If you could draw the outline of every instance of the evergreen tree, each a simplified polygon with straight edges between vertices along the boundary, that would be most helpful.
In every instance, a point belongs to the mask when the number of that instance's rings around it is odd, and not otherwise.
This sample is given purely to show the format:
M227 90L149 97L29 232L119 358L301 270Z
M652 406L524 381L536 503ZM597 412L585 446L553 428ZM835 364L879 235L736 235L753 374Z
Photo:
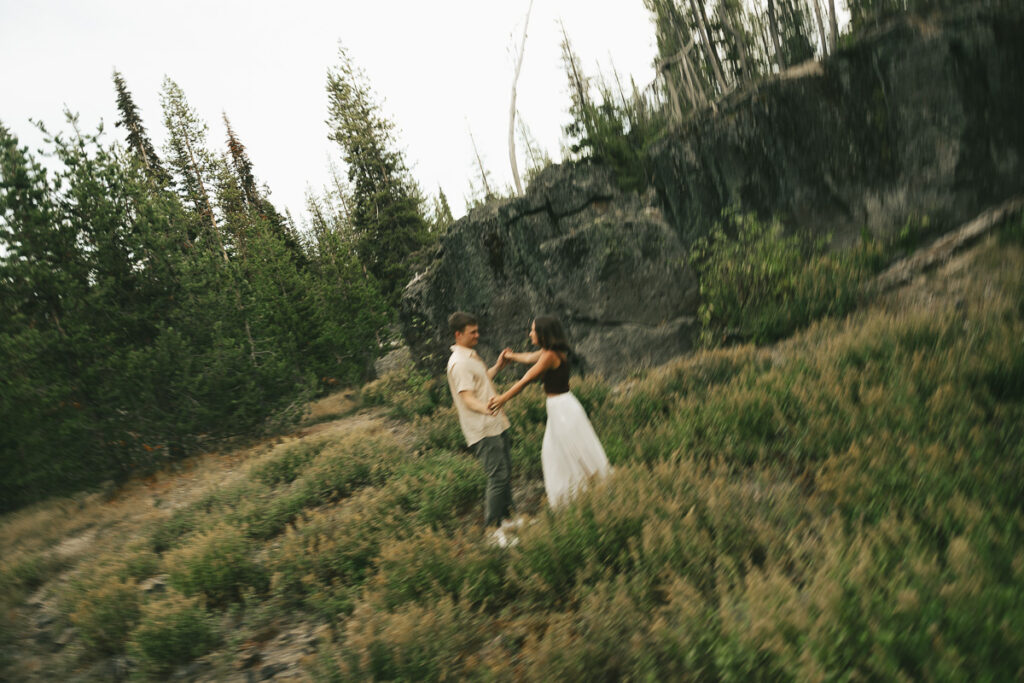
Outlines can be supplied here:
M438 186L438 194L433 200L433 207L431 221L431 229L433 233L442 234L446 232L455 221L446 196L442 188Z
M164 187L169 184L170 178L167 172L163 167L155 149L147 134L138 109L127 87L121 74L115 69L113 73L113 78L117 95L117 104L120 116L115 125L126 129L128 145L144 168L149 176L158 187Z
M431 240L421 208L421 197L393 137L394 125L381 112L374 100L365 76L354 64L345 49L339 50L339 64L328 72L327 88L329 107L330 138L341 146L353 190L352 205L352 222L356 235L356 247L360 260L378 281L385 296L392 305L396 305L402 290L413 274L415 254Z
M259 191L253 171L253 167L245 147L235 133L225 112L223 118L227 134L227 146L234 174L249 214L252 218L267 221L286 245L298 263L305 263L306 261L298 236L269 200Z
M223 252L222 236L218 234L217 222L212 200L212 189L219 175L217 161L207 148L208 127L188 103L182 90L172 79L165 77L161 97L165 125L168 133L165 149L167 160L176 178L179 193L184 203L195 210L197 227L192 231L194 240L200 229L211 236Z

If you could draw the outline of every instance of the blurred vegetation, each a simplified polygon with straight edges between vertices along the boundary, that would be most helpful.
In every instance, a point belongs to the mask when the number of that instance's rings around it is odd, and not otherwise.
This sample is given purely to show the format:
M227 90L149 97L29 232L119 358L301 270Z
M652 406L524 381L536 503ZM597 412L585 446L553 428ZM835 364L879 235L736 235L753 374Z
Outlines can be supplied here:
M512 549L488 544L479 525L484 473L465 449L446 393L413 369L389 376L364 392L412 430L406 438L378 423L265 448L236 479L145 525L134 544L90 556L58 590L62 608L92 657L128 652L142 677L160 679L200 655L259 634L270 625L311 619L331 629L306 673L320 680L484 678L491 680L835 678L1011 680L1024 668L1024 511L1019 493L1024 452L1024 222L1016 217L969 255L967 265L881 298L842 305L845 289L806 292L825 255L802 253L784 268L789 303L833 299L833 305L804 304L797 333L768 346L710 347L614 386L593 375L573 383L617 471L556 514L541 505ZM68 564L26 538L32 518L17 512L0 529L11 548L1 571L4 604L12 607ZM539 453L545 415L541 396L528 394L510 404L516 491L540 479ZM738 227L776 244L751 250L771 260L790 247L774 229L740 216ZM137 581L166 580L169 592L144 593ZM849 284L870 277L874 267L853 269ZM770 271L762 261L748 269L759 277ZM838 259L860 259L863 243Z

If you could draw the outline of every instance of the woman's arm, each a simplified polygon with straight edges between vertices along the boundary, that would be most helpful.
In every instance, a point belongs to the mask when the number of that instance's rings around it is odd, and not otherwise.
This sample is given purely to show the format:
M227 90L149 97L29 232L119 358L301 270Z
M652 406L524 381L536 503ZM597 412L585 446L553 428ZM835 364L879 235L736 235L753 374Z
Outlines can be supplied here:
M506 349L505 354L505 358L523 364L534 364L538 362L544 350L539 350L532 352L525 352L519 353L513 352L509 349Z
M499 410L507 401L520 392L529 384L534 381L542 374L553 367L560 359L555 351L547 350L541 350L536 353L538 357L535 363L524 375L520 380L504 393L491 399L488 405L494 413Z

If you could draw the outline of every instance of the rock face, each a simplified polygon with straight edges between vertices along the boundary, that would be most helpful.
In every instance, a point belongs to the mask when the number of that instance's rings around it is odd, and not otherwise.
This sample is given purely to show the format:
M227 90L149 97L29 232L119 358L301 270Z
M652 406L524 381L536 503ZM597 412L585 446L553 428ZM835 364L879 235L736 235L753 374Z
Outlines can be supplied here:
M650 157L653 181L673 223L685 237L702 232L729 205L766 216L778 215L788 227L832 234L839 244L849 243L865 228L880 236L901 229L909 218L927 216L931 224L949 229L1024 188L1024 24L1021 9L998 11L968 7L933 19L903 17L840 51L821 64L807 65L730 99L715 113L707 113L656 146Z
M452 341L445 322L451 311L464 310L476 314L481 324L481 354L490 360L506 345L519 349L528 348L527 336L533 316L547 313L560 316L576 348L590 369L614 376L640 366L662 362L690 347L697 296L696 281L688 264L685 247L674 227L665 221L654 193L641 197L620 192L609 170L596 165L584 163L550 167L540 174L523 197L496 202L470 212L444 238L431 268L407 285L402 306L403 331L416 359L436 371L442 369Z
M903 18L841 50L823 64L809 64L732 98L663 138L648 154L652 190L642 196L619 191L609 170L591 162L547 168L522 196L470 211L443 239L433 264L408 285L402 303L402 328L417 363L440 372L451 340L445 321L450 312L463 309L479 316L482 331L481 352L489 360L506 344L523 350L531 319L542 312L559 315L589 367L613 378L668 359L691 348L700 293L686 257L693 239L706 231L728 207L781 218L789 228L833 235L838 246L851 241L865 228L881 236L899 230L910 217L927 217L932 225L950 228L1024 188L1024 11L999 12L969 7L938 19Z

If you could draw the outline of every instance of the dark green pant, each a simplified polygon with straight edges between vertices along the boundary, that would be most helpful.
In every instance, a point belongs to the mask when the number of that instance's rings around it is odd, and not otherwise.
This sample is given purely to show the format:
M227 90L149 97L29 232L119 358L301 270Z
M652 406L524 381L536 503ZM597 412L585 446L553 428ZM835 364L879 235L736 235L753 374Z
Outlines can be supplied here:
M473 450L480 461L487 476L485 507L485 525L499 525L504 518L508 517L512 503L511 484L511 462L509 452L509 440L507 431L498 436L486 437L473 444Z

